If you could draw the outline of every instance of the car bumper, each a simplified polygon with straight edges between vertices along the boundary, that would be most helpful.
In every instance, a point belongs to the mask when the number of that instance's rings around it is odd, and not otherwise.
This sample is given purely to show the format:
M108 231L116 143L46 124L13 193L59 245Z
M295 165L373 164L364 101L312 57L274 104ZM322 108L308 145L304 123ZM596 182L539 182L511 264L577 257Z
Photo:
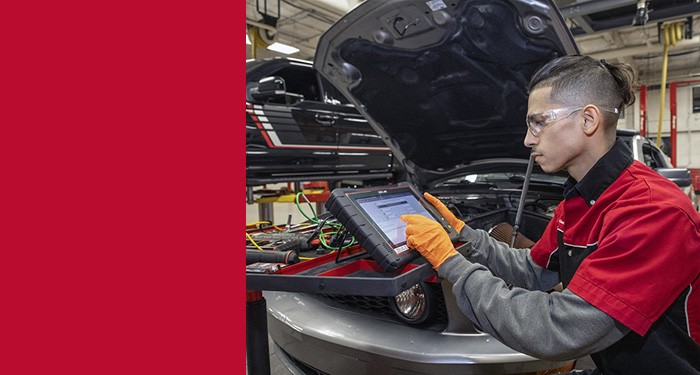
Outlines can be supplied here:
M274 342L291 357L325 373L334 374L422 374L449 373L472 374L504 374L536 372L565 366L571 363L540 360L512 350L486 334L452 334L436 331L416 328L331 307L307 295L295 293L277 292L265 292L268 310L268 331Z

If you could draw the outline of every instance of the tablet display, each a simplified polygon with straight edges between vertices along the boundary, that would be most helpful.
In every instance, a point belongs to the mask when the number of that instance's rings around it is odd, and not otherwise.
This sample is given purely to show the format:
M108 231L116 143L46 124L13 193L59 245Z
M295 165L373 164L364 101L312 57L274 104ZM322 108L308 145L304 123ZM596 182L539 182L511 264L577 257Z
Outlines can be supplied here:
M333 190L325 206L336 218L358 241L363 248L387 271L395 270L420 256L418 252L407 247L405 234L406 224L400 220L401 215L408 214L419 214L427 217L439 223L445 230L453 242L457 240L458 234L445 218L431 205L423 199L422 195L414 188L408 185L398 185L394 186L372 187L352 189L346 188Z
M382 233L390 244L395 248L405 244L406 240L405 232L406 224L400 220L400 216L406 214L420 214L434 220L436 220L419 201L413 193L404 189L397 189L398 191L389 191L384 194L369 194L365 197L357 196L351 196L364 213Z

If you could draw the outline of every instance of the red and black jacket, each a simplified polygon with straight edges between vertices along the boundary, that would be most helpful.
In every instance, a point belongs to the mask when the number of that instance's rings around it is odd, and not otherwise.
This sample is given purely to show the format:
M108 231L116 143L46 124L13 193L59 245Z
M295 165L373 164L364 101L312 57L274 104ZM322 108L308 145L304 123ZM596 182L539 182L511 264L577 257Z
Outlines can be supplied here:
M619 140L579 183L570 178L565 193L565 199L558 207L543 236L532 249L531 256L539 265L559 273L563 286L632 330L613 346L591 356L602 373L630 373L630 364L643 373L700 373L700 254L700 215L693 207L687 196L675 184L644 165L632 159L630 149Z

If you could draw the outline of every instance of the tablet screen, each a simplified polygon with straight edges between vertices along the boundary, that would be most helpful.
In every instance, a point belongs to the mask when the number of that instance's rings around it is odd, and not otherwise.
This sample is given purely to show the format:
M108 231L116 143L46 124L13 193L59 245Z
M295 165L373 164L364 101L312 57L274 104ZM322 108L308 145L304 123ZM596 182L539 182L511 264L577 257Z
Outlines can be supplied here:
M420 214L436 221L435 219L418 200L414 194L408 189L396 189L399 191L361 197L355 197L354 201L394 247L402 245L406 243L406 239L405 232L406 224L400 220L400 216L406 214Z
M445 231L453 242L457 240L459 236L449 223L434 207L424 200L420 192L412 186L400 184L392 186L353 188L334 188L324 206L336 219L379 264L386 271L393 271L421 256L420 254L407 246L405 234L406 224L399 219L403 214L420 214L438 223Z

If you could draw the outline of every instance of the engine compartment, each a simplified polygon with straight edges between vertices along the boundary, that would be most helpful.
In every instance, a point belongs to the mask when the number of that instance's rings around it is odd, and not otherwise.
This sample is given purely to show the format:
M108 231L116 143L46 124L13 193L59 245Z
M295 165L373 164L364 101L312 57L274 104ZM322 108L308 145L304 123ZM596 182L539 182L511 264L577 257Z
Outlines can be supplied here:
M520 196L520 190L493 191L488 194L481 194L469 193L465 194L453 193L440 193L436 195L457 217L473 228L486 230L491 233L495 228L506 224L512 227L515 223ZM552 216L556 207L562 198L561 192L553 193L531 192L528 196L524 205L518 233L535 242L540 238ZM504 242L504 238L495 237L500 240Z

